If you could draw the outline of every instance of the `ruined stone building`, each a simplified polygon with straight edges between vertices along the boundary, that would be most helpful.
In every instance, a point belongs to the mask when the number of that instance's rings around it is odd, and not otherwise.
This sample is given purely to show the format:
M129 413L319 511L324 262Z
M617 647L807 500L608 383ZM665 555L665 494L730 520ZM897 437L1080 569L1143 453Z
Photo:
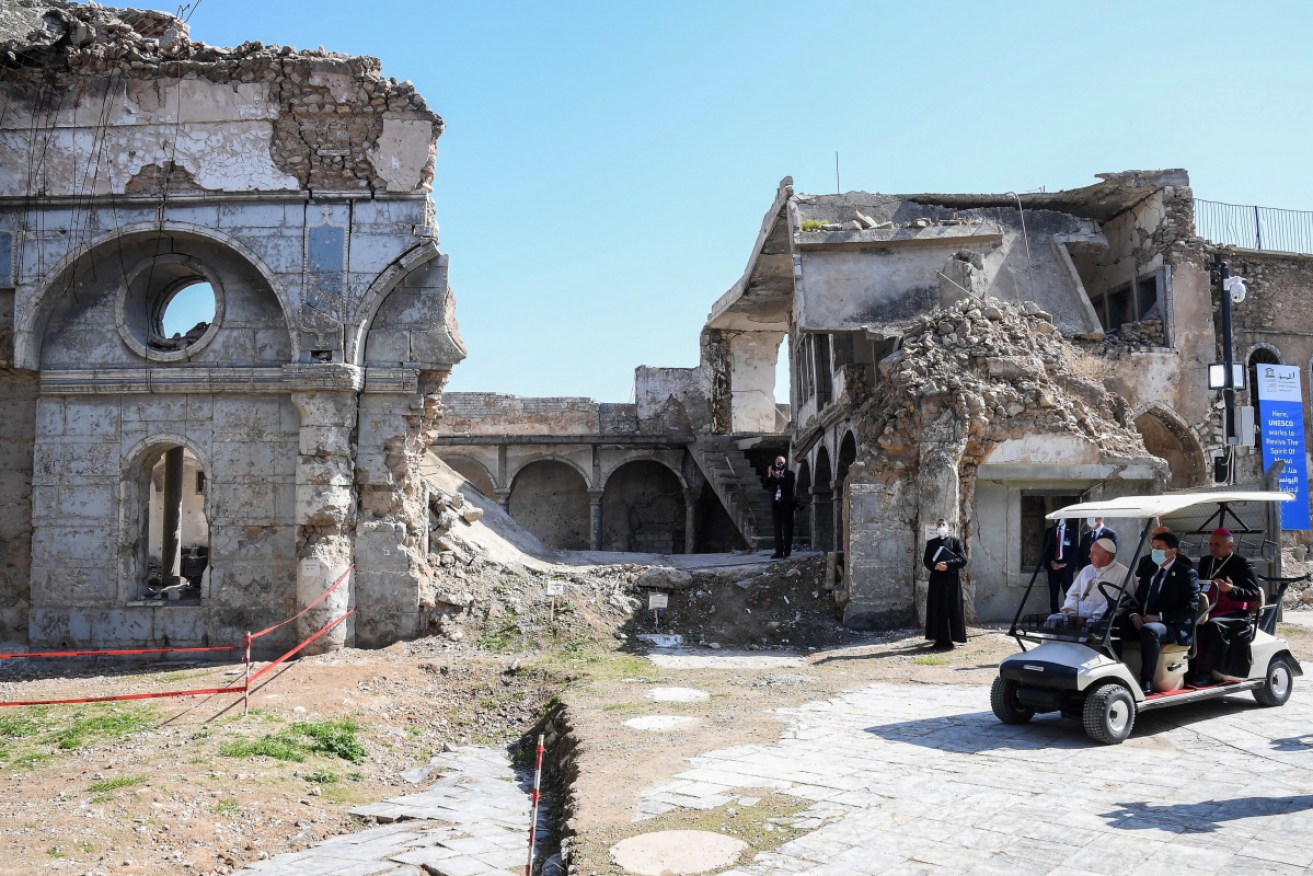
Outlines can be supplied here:
M1220 257L1251 281L1251 299L1236 320L1236 362L1298 362L1313 369L1307 318L1297 305L1309 288L1311 257L1259 251L1221 233L1216 244L1195 231L1195 201L1184 170L1106 174L1085 189L1017 195L802 195L785 178L768 210L742 278L714 304L702 334L700 366L692 369L637 369L634 406L610 406L571 399L580 427L564 427L562 399L457 399L465 418L454 436L444 419L440 441L516 514L517 479L549 464L569 462L573 505L560 506L575 523L572 548L586 541L591 496L593 531L606 515L605 486L617 433L624 432L628 455L660 456L685 492L685 551L703 544L697 529L737 529L740 543L759 544L770 523L758 476L765 457L787 447L806 505L798 521L799 540L842 559L838 594L848 624L878 626L908 620L922 597L919 546L939 516L955 522L971 552L969 589L976 618L1011 618L1038 559L1047 512L1081 498L1209 484L1223 442L1219 394L1207 387L1206 366L1220 359L1215 286ZM781 349L789 359L789 405L776 405L775 365ZM1236 469L1241 480L1260 476L1257 452L1241 449ZM592 547L615 546L595 535Z
M427 494L416 471L446 375L463 356L429 194L442 121L409 86L381 76L378 60L249 43L227 51L191 40L186 26L172 15L47 1L4 5L0 20L0 389L5 405L0 461L0 635L41 645L228 644L314 600L354 562L355 574L301 624L311 631L350 605L362 610L325 643L384 643L418 633L420 589L428 548ZM209 314L190 330L166 331L171 306L198 294Z
M410 85L382 77L377 60L249 43L223 50L192 41L184 22L165 14L23 0L0 11L0 386L7 413L0 427L0 635L42 645L227 644L310 603L355 564L346 584L301 623L307 633L350 606L360 611L322 646L383 644L428 630L431 488L419 469L430 448L551 548L667 553L760 548L768 545L771 510L760 476L771 458L785 452L799 474L798 541L835 555L845 622L868 627L908 621L920 600L919 548L927 527L943 516L957 525L971 552L968 586L976 618L1009 617L1035 563L1046 512L1080 497L1208 484L1221 439L1218 394L1206 387L1205 366L1220 359L1215 275L1220 257L1250 281L1250 299L1236 312L1235 356L1252 369L1270 361L1313 369L1313 324L1306 308L1313 256L1271 251L1275 226L1285 250L1313 251L1295 235L1309 217L1242 223L1232 208L1195 201L1184 171L1110 173L1084 189L1016 195L806 195L780 184L738 281L711 306L695 368L639 367L631 404L441 391L450 369L464 357L430 195L440 121ZM165 328L188 297L209 307L197 325ZM776 366L787 357L789 403L776 404ZM1241 480L1259 476L1256 452L1237 462ZM1265 244L1233 229L1269 227Z

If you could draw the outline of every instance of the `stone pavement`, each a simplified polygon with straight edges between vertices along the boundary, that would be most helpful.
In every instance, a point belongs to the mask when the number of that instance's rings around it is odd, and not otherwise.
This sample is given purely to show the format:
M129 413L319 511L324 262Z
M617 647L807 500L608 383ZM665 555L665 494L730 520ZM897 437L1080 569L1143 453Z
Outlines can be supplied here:
M1077 721L1042 715L1025 726L1003 726L990 712L987 687L877 684L838 698L783 711L792 721L777 744L736 746L697 757L673 781L641 792L642 818L680 807L707 809L728 803L752 804L744 795L771 789L814 802L788 822L811 831L720 876L827 876L937 874L1201 876L1313 873L1313 687L1301 681L1286 707L1259 708L1249 695L1142 715L1126 744L1107 747L1090 742Z
M238 873L273 876L413 876L418 872L440 876L493 876L523 874L527 857L531 786L522 786L504 751L470 745L431 758L429 767L444 774L424 791L353 809L354 814L377 817L382 826L333 838L305 851L277 856L242 869ZM540 805L539 836L545 836L548 801Z

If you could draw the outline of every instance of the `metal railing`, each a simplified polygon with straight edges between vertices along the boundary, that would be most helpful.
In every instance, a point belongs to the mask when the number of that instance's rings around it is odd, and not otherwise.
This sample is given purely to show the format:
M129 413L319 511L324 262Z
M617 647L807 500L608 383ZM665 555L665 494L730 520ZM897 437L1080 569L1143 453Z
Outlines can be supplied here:
M1194 199L1196 234L1215 243L1257 250L1313 254L1313 212L1215 202L1202 199Z

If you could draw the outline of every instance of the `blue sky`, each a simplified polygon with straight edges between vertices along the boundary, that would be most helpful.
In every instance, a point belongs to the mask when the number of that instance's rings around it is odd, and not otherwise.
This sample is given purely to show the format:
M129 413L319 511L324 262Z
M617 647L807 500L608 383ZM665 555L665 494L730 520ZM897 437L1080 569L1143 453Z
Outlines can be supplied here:
M1101 171L1185 166L1198 198L1313 210L1313 177L1308 168L1313 53L1307 51L1313 4L1192 2L1010 3L729 0L641 2L408 2L404 0L202 0L191 17L192 37L219 46L253 40L381 57L385 74L411 80L448 125L439 145L434 199L469 358L457 367L447 389L628 400L636 365L694 366L700 329L711 303L739 277L780 178L792 175L798 192L827 193L835 190L834 155L839 151L842 188L889 192L1017 192L1085 186Z

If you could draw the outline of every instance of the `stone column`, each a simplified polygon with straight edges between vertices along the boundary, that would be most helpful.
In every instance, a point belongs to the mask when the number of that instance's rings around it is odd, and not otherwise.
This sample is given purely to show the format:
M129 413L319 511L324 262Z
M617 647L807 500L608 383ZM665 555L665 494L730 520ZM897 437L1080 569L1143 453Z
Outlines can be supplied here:
M509 490L498 490L496 493L496 497L503 510L510 516L510 504L511 494Z
M822 491L813 489L813 500L812 504L813 514L812 534L813 548L822 551L834 551L834 522L833 493L828 490Z
M697 519L696 510L697 494L692 491L686 491L684 495L685 507L685 525L684 552L689 555L696 551L696 527Z
M603 493L599 491L589 491L591 546L591 550L598 551L602 549L602 501Z
M161 572L164 585L172 585L181 574L182 516L184 456L184 448L176 445L164 453L163 518L163 536Z
M354 391L295 392L291 398L301 416L299 453L296 480L296 512L298 543L297 600L299 608L314 602L347 571L353 560L356 516L355 463L351 438L356 422L358 399ZM298 620L298 640L307 638L347 610L352 604L352 581L348 577L327 598ZM312 654L335 650L348 645L348 624L343 621L302 652Z

